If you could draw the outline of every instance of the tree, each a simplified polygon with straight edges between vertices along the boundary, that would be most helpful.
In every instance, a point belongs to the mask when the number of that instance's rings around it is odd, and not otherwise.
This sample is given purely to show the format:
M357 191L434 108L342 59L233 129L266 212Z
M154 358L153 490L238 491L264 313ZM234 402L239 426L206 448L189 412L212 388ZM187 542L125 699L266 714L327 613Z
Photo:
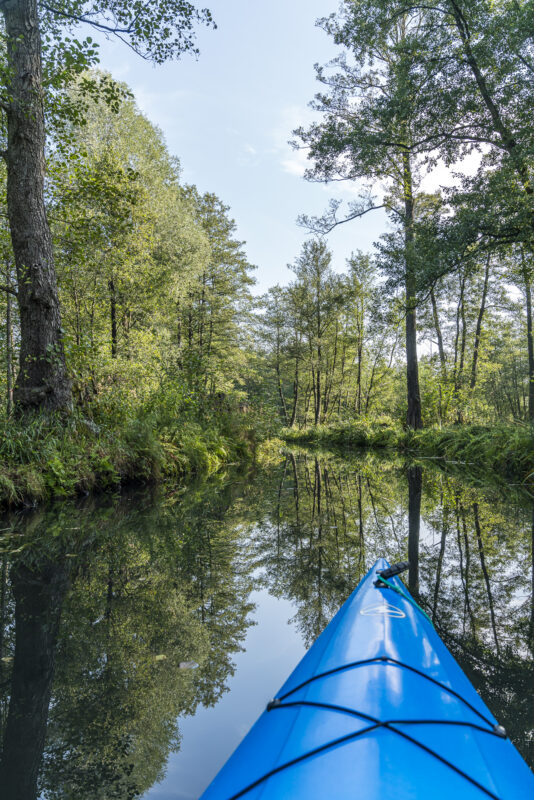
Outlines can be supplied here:
M51 235L46 213L44 192L46 135L41 27L43 22L59 53L58 60L64 60L70 67L50 78L52 87L60 90L61 84L93 62L96 52L90 37L81 43L76 39L66 42L61 33L61 22L69 27L84 22L94 28L108 31L126 41L134 50L157 62L193 50L193 25L195 21L212 22L208 11L199 12L190 3L174 0L147 5L141 2L93 2L59 3L54 6L32 0L1 0L0 7L4 17L7 41L7 68L5 72L3 102L7 118L7 147L4 154L7 165L7 192L9 220L17 275L21 333L20 365L14 397L18 410L43 409L47 410L68 409L71 404L71 390L65 363L60 312Z
M209 248L193 282L183 288L177 304L175 321L172 327L174 340L177 345L179 363L191 387L200 394L214 395L218 392L242 391L243 379L246 372L246 335L244 327L251 304L250 288L256 281L251 274L254 268L249 262L243 249L244 243L235 238L236 223L228 214L230 209L213 193L200 194L196 188L189 186L184 189L184 197L191 203L197 223L209 243Z
M314 422L317 426L326 418L332 395L333 375L337 364L338 352L337 345L338 315L342 305L343 296L340 282L333 274L330 266L331 254L324 241L317 239L305 241L300 254L291 268L297 277L292 287L294 305L299 309L299 323L307 348L312 380L312 389L314 405ZM329 336L334 329L334 337Z
M352 204L348 216L341 220L336 216L340 202L332 201L328 212L320 220L303 217L301 222L325 234L337 225L360 217L374 209L386 207L401 229L403 242L397 250L396 280L404 283L407 405L406 424L414 429L422 427L417 351L417 247L414 230L416 200L414 183L417 179L417 159L428 153L429 148L418 130L418 95L425 80L414 69L414 40L420 20L399 14L396 21L384 35L374 30L366 18L359 15L353 3L345 2L339 17L321 21L323 26L345 50L331 65L339 70L333 74L323 68L318 68L318 78L327 88L327 92L316 95L313 107L322 113L323 121L295 132L308 150L308 158L314 163L307 173L308 179L320 181L370 179L387 182L388 189L381 203L365 192L361 201Z
M176 342L171 339L176 324L173 302L180 303L193 288L210 256L210 245L195 204L180 184L179 162L168 153L162 135L128 97L115 112L104 101L87 103L85 126L72 126L69 133L74 159L58 151L49 160L50 184L50 208L67 348L67 362L77 402L86 407L106 389L121 392L123 406L127 406L125 390L135 388L138 399L148 396L160 380ZM94 82L111 81L106 75L92 75Z

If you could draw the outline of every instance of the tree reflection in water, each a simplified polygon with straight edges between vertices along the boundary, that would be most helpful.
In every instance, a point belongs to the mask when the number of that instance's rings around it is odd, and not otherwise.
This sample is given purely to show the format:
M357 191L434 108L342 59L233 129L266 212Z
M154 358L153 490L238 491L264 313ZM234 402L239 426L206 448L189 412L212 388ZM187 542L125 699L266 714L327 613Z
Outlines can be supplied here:
M255 480L221 476L163 499L143 494L57 507L31 514L13 515L4 521L0 573L0 732L3 745L0 779L3 800L33 800L37 797L129 800L138 797L163 776L169 755L180 748L179 718L218 702L234 670L233 657L242 647L251 619L250 591L255 585L294 604L293 624L309 647L376 558L386 556L391 562L410 558L409 586L434 621L438 631L530 763L534 763L534 603L534 506L523 497L470 485L468 476L452 477L438 471L374 456L342 458L298 450L263 468Z
M124 498L120 503L86 503L76 509L69 505L36 514L13 516L9 521L17 543L23 541L24 550L12 546L11 567L3 573L2 636L2 759L0 769L3 800L33 800L41 793L48 798L137 798L163 776L168 755L181 746L177 717L194 713L198 704L213 705L220 697L233 670L232 654L241 649L252 608L248 601L251 585L237 535L239 515L232 486L213 483L191 489L179 502Z
M375 560L384 555L392 562L409 558L408 586L435 622L438 631L530 764L534 765L534 601L534 507L526 497L498 487L483 489L470 485L468 474L459 479L435 470L424 473L421 465L404 466L375 456L339 458L304 452L290 454L270 486L271 497L262 503L273 510L258 523L255 542L256 563L263 568L264 581L273 594L292 599L296 607L295 621L308 647Z

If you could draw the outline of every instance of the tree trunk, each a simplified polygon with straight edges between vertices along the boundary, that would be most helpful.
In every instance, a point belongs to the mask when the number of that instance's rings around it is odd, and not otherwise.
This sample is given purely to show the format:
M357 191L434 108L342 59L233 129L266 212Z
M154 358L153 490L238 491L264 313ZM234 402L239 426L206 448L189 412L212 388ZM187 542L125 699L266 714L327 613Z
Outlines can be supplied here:
M529 395L528 418L530 422L534 422L534 347L533 334L532 303L531 276L527 267L523 259L523 275L525 288L526 302L527 326L528 365Z
M441 370L444 377L446 374L446 358L444 349L443 340L440 324L435 294L433 289L431 289L430 294L432 308L433 320L437 339Z
M459 424L463 422L463 408L462 410L463 397L459 394L463 383L463 377L465 357L466 339L467 333L465 311L465 277L464 279L461 292L461 304L460 308L461 314L461 331L459 367L457 375L457 387L458 409L457 419Z
M116 291L114 282L112 278L109 282L108 286L110 294L110 314L111 336L111 354L112 358L116 358L117 354L117 345L118 341L117 328L116 299Z
M306 429L307 425L308 416L311 399L311 394L309 382L306 388L305 392L304 415L302 425L303 428Z
M283 391L282 380L280 366L280 341L279 332L277 332L276 355L275 371L276 371L278 391L281 403L281 408L283 415L283 424L287 427L289 423L288 413L285 398Z
M293 386L293 405L289 427L293 427L295 424L297 412L299 395L299 360L298 355L295 359L295 368Z
M357 400L356 407L357 415L360 416L361 414L362 384L361 377L362 379L362 344L360 339L358 343L357 354L357 358L358 362L357 367Z
M406 353L407 387L407 414L406 423L408 427L415 429L421 429L422 425L417 353L416 293L416 280L413 249L414 245L413 223L414 219L414 207L410 158L409 154L406 150L403 154L404 197L405 213L405 219L404 223L406 272L405 277L406 301Z
M470 386L471 390L475 388L477 375L477 368L480 346L481 330L487 295L489 279L490 264L491 256L488 254L486 263L483 288L480 307L476 325L471 374Z
M320 425L321 399L321 369L320 365L321 355L321 351L322 350L318 349L318 364L315 379L315 398L314 421L315 426Z
M13 350L12 327L12 316L11 293L6 291L6 381L7 385L6 396L6 405L7 415L10 416L13 409Z
M20 366L14 393L15 404L19 412L34 409L59 410L71 409L72 401L71 388L66 369L63 346L60 312L51 238L44 202L45 149L45 128L42 92L41 43L36 0L3 0L0 4L5 20L10 81L8 89L11 98L7 113L8 142L7 157L7 194L8 214L17 275L21 333Z
M281 408L283 416L283 421L285 426L289 426L289 421L286 403L285 398L283 391L282 382L279 366L277 362L276 369L277 379L277 383L278 391L281 403Z

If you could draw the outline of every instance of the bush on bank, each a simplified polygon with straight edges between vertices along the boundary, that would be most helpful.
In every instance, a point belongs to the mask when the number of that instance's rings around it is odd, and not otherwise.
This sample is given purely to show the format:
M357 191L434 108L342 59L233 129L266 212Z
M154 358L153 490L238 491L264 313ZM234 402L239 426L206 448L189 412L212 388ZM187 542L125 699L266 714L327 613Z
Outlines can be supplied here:
M534 437L532 429L526 425L499 425L491 426L475 425L453 426L441 429L429 428L419 431L406 430L388 420L382 421L363 420L335 426L319 426L305 430L285 429L281 436L287 442L303 443L346 448L360 447L373 448L389 448L406 452L416 456L424 456L467 465L478 471L492 471L511 479L529 482L534 479Z
M164 423L156 414L145 414L131 419L93 422L76 413L67 418L36 416L19 420L5 417L0 419L0 506L34 504L43 500L114 488L128 482L151 482L180 479L195 474L208 474L231 462L249 459L254 451L255 439L250 427L230 409L212 417L197 419L188 417L174 418L172 428Z

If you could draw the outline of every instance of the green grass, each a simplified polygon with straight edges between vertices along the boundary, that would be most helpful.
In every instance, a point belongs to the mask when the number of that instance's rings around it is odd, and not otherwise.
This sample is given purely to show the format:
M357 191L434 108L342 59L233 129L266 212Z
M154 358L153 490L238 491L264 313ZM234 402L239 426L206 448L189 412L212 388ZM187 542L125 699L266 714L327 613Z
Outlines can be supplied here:
M95 491L114 489L127 482L176 482L190 475L206 474L216 471L226 464L251 458L255 444L253 433L230 414L220 414L218 420L175 419L172 431L154 416L149 415L120 422L93 424L76 413L66 420L60 418L37 416L20 420L4 417L0 419L0 506L28 504Z
M445 463L453 463L468 466L472 471L497 473L509 480L518 480L526 485L534 483L534 437L531 428L523 425L477 425L453 426L446 428L430 428L420 431L409 431L389 421L364 420L335 426L320 426L300 431L286 429L280 436L287 442L346 448L388 448L415 456L422 456L441 460Z

